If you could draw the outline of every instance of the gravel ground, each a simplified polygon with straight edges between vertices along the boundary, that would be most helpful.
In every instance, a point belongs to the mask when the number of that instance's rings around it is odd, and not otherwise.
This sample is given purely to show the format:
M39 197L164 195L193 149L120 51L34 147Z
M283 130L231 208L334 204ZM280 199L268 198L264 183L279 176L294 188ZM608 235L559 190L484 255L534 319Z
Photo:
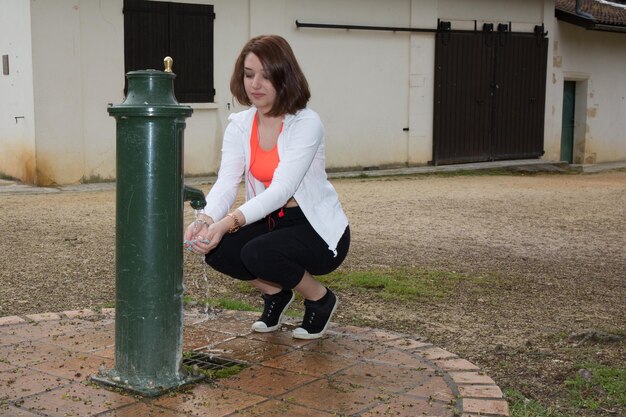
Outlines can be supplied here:
M476 363L505 388L509 387L569 415L582 415L568 405L562 381L573 377L581 363L595 362L624 368L626 323L626 170L589 174L418 175L401 177L333 179L351 223L353 240L350 254L341 271L382 270L417 267L432 272L455 272L463 277L449 296L398 303L357 291L346 290L339 293L342 303L335 321L417 334ZM112 306L114 298L114 234L115 193L111 189L98 191L98 187L77 187L82 190L47 193L0 193L0 278L0 316ZM203 281L204 270L198 257L185 254L185 282L190 297L229 296L260 305L258 298L223 276L208 270L208 288ZM615 415L626 410L587 411L585 415ZM186 208L186 222L193 218L192 209ZM208 191L208 183L199 186Z

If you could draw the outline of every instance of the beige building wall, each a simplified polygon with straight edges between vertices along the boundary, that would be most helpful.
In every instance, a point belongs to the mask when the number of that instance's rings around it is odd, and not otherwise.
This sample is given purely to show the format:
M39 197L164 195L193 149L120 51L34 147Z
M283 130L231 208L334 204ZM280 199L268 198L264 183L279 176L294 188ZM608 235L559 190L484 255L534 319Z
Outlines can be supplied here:
M328 168L332 169L373 166L422 165L432 160L432 141L435 33L420 33L296 28L295 22L434 28L438 19L451 21L453 29L472 29L485 23L511 23L515 31L531 31L535 25L545 23L549 39L545 128L545 160L559 159L562 97L562 79L579 79L587 89L583 128L577 129L585 144L579 146L585 162L626 160L626 151L617 135L625 130L623 91L613 87L624 83L624 35L589 32L554 20L554 0L263 0L181 0L185 2L213 4L215 12L215 103L189 104L195 109L185 131L185 169L187 176L214 173L218 168L222 136L229 113L243 109L232 100L228 84L235 59L245 41L256 34L275 33L285 36L292 45L312 87L310 107L319 112L326 126ZM0 21L0 54L11 54L12 74L0 77L3 99L0 105L0 172L43 185L115 179L115 122L106 111L107 104L123 102L124 69L122 0L0 0L3 11ZM618 103L616 108L598 106L602 102ZM15 113L24 114L24 119L9 118Z
M34 136L36 140L35 150L37 163L35 182L40 185L62 184L115 179L115 120L107 115L108 103L118 104L124 100L124 34L122 0L54 0L30 0L32 27L32 60L35 112L37 119ZM212 2L221 13L215 27L216 85L218 92L215 103L191 104L195 114L188 121L185 147L186 155L185 166L188 173L195 174L214 172L218 164L221 135L228 112L226 103L231 99L220 86L228 85L228 73L239 48L248 37L247 1L224 1ZM29 2L21 0L27 7Z
M37 172L36 181L41 185L79 181L84 175L85 149L86 143L92 140L91 134L83 136L83 122L84 118L83 95L83 49L88 49L81 43L81 17L80 2L67 0L51 2L43 0L31 0L33 70L33 83L36 120L35 128Z
M626 159L626 34L618 33L590 31L562 21L555 25L551 47L554 58L548 63L550 76L548 95L554 99L550 109L553 124L546 142L551 145L547 149L546 158L559 159L561 142L564 81L576 81L574 136L574 163L585 164L622 161Z
M8 74L0 73L0 174L22 179L27 182L34 182L36 165L35 160L35 117L33 93L33 82L31 40L30 5L28 1L0 0L0 55L7 55L9 60Z
M314 23L391 26L410 27L410 1L399 1L383 2L374 0L309 2L301 1L285 1L284 35L291 41L311 85L312 95L310 106L320 113L326 129L326 144L327 164L328 168L382 166L407 162L407 132L402 130L408 126L409 68L409 50L410 34L376 31L319 29L311 28L296 28L295 21ZM263 27L258 27L256 33L267 32L270 28L269 19Z

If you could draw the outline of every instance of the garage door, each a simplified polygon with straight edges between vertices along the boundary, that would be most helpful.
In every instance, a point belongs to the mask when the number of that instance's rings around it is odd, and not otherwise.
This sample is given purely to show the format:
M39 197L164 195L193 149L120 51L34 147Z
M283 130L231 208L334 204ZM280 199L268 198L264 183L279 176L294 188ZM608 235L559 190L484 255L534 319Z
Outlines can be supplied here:
M501 32L460 32L449 31L436 33L435 80L435 101L433 135L433 161L435 165L446 164L541 157L543 151L546 68L548 40L540 34Z

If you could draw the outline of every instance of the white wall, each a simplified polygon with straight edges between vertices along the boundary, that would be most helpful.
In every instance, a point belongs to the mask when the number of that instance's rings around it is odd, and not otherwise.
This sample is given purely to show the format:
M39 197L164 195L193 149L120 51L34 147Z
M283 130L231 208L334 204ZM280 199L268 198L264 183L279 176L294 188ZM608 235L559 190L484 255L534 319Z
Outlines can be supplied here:
M559 22L555 26L555 34L552 47L554 55L553 59L549 64L549 72L552 76L549 85L551 94L554 99L552 111L554 126L546 142L550 144L548 158L558 159L560 152L563 88L565 80L577 81L577 94L576 98L574 162L588 164L626 160L626 96L626 34L618 33L591 31L563 22Z
M56 0L52 2L44 0L32 0L35 106L39 122L36 130L38 171L37 183L41 185L71 183L115 178L115 120L107 114L107 103L120 104L124 98L124 34L122 0ZM183 2L214 4L219 17L215 24L215 68L216 104L190 104L194 109L193 115L187 122L185 137L185 169L190 174L212 173L217 169L222 135L231 97L228 88L230 73L238 50L249 36L247 9L248 1L210 1L187 0Z
M115 120L107 115L107 103L119 103L123 100L124 78L124 60L123 55L124 35L122 7L122 0L108 0L104 1L80 0L79 11L81 58L80 79L81 89L82 119L80 135L84 144L84 164L83 181L115 178Z
M624 130L623 91L612 87L615 82L624 83L624 35L590 32L554 23L554 0L315 0L173 0L215 5L215 103L191 104L194 110L185 133L185 174L200 175L217 171L222 137L228 114L243 108L233 101L228 87L235 59L244 43L252 36L271 32L285 36L291 44L310 83L312 94L311 107L321 114L327 133L327 164L329 168L427 164L432 158L432 141L435 33L419 33L297 28L295 22L435 28L438 19L451 20L453 29L473 29L476 22L511 23L515 31L531 31L534 25L545 23L550 38L545 143L547 159L558 159L563 77L587 77L589 117L584 150L587 159L595 157L597 161L626 160L626 154L615 135ZM3 12L0 18L0 54L11 53L12 74L0 77L3 99L0 105L0 167L8 174L27 180L26 170L6 161L21 152L32 153L36 143L38 184L63 183L115 178L115 121L106 111L107 103L122 103L124 79L122 0L0 0ZM12 114L19 111L26 116L15 124ZM599 108L601 101L619 104ZM610 65L604 65L608 56L613 57Z
M0 174L11 176L29 182L34 182L35 176L35 116L33 98L33 85L31 39L30 5L29 1L0 0L0 55L9 55L9 75L3 75L0 71Z
M432 159L433 145L434 89L434 79L435 35L431 33L415 33L410 35L409 66L409 101L408 105L409 119L408 124L407 165L423 165ZM411 27L436 29L438 16L438 0L425 1L413 0L411 4Z
M331 168L395 164L407 162L407 132L402 131L408 124L409 34L373 31L296 28L295 21L314 23L333 23L359 25L398 26L410 26L410 2L397 0L389 2L370 0L353 1L349 0L337 1L328 0L312 2L302 0L286 2L283 34L290 41L308 79L312 93L311 107L320 113L326 129L326 144L327 166Z
M185 147L184 162L185 170L188 175L195 175L211 173L217 170L221 154L221 143L228 116L235 108L232 102L232 96L229 89L231 73L237 56L241 48L250 36L249 26L250 18L248 0L217 0L213 1L201 0L188 1L184 0L176 0L180 2L213 4L216 17L214 24L214 84L216 92L214 104L191 104L194 110L192 117L187 120L187 127L185 133ZM176 63L174 63L174 73L176 69Z
M73 182L80 180L84 172L84 150L86 141L83 135L83 110L82 55L80 9L79 0L59 0L52 2L44 0L31 0L31 11L34 95L35 111L37 122L35 130L36 140L37 174L36 182L40 185Z

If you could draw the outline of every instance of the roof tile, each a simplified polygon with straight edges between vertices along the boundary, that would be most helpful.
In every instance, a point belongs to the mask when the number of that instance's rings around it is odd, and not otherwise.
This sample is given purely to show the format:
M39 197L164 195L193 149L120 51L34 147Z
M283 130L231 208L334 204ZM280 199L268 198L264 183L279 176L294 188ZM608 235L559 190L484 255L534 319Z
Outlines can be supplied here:
M616 26L626 26L626 0L580 0L581 7L581 11L590 14L594 17L596 23L600 24ZM576 15L576 0L555 0L555 7L558 10Z

